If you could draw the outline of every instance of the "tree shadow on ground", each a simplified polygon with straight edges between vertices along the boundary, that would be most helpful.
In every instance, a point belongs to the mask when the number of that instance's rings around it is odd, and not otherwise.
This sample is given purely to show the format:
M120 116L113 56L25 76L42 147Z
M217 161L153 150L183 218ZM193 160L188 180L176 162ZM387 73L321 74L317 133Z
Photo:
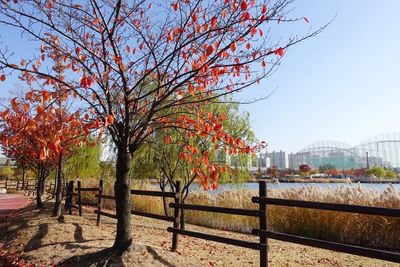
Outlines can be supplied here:
M42 246L42 240L48 233L48 224L40 224L39 227L38 231L29 241L24 247L24 251L27 252L38 249L39 248Z
M176 267L176 265L172 264L160 256L155 249L149 246L146 246L146 250L154 257L152 258L158 261L162 264L169 267Z
M122 260L122 256L117 253L113 248L108 248L92 253L81 255L74 256L58 264L57 266L67 266L84 267L88 266L105 267L122 267L126 266Z

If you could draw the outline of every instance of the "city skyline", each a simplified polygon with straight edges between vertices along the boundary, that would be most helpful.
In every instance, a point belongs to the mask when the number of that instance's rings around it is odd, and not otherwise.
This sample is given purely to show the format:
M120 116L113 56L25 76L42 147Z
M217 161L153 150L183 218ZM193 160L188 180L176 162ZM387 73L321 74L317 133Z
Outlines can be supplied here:
M327 164L338 169L354 169L367 168L377 166L381 166L391 168L400 168L400 133L389 133L371 137L366 140L355 145L347 144L339 141L323 140L313 143L305 147L301 150L295 153L281 150L277 151L269 151L265 154L261 154L259 158L269 158L265 167L275 166L279 169L296 169L302 164L309 164L312 168L316 169Z
M244 100L266 95L274 91L268 99L249 105L242 106L241 110L249 112L252 125L258 139L269 143L269 150L282 150L296 152L317 140L337 140L354 145L372 136L388 132L400 132L399 120L400 108L396 100L400 98L398 67L400 60L400 51L394 46L384 44L399 43L400 36L393 34L400 26L400 22L396 18L400 5L399 1L386 1L384 5L373 5L360 1L302 1L292 12L297 15L306 16L314 26L322 25L335 18L329 27L317 36L287 51L284 56L281 67L269 78L242 95L239 99Z

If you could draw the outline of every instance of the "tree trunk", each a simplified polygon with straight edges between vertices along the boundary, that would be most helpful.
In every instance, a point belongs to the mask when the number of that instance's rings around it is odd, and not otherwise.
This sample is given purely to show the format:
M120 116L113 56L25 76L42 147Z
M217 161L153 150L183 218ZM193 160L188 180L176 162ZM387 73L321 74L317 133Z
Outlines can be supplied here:
M42 178L41 194L42 196L45 192L45 190L47 179L47 175L44 167L42 172L42 176L41 180Z
M166 197L162 197L163 205L164 212L165 216L169 216L169 212L167 199Z
M163 196L162 198L164 213L165 216L169 216L168 204L167 201L166 197ZM161 177L160 176L159 185L162 192L165 192L166 184L163 178Z
M60 153L58 161L57 173L56 184L56 196L53 212L53 216L57 217L61 215L62 207L62 194L63 174L63 157L62 153Z
M25 164L21 164L22 172L22 190L24 191L26 187L26 169Z
M122 147L118 147L116 167L116 181L114 186L116 202L117 228L115 242L113 247L118 251L122 252L126 250L131 246L132 242L131 217L131 208L130 187L130 183L128 175L129 171L130 163L131 158L127 147L120 146Z
M43 205L41 198L42 194L43 180L43 167L39 166L37 169L37 180L36 197L37 207L42 209Z
M189 192L189 188L188 186L186 187L182 190L182 196L181 203L184 204L185 204L185 202ZM180 229L185 229L185 224L184 209L182 209L180 215L181 216L180 219Z

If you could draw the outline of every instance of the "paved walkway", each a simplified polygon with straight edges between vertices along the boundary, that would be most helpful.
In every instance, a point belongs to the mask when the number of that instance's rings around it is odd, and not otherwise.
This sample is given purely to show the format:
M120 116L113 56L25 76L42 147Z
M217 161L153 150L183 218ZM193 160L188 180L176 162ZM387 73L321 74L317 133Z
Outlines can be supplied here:
M0 194L0 221L4 218L8 217L11 214L16 210L17 210L25 206L28 202L28 197L22 194Z

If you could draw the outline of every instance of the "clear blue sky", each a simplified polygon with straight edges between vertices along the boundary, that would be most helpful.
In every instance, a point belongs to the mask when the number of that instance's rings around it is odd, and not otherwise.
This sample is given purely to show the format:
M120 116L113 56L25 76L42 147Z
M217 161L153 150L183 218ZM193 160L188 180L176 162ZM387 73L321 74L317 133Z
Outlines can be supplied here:
M285 54L282 65L272 77L251 90L251 96L262 95L278 87L269 100L241 107L251 113L252 127L258 138L269 142L269 150L285 150L289 152L296 152L305 146L318 140L333 139L352 144L356 144L371 136L382 133L400 131L400 48L400 21L399 17L400 1L394 0L390 1L300 0L294 3L294 14L308 17L312 27L324 24L337 14L333 23L320 35L291 49Z
M241 107L251 113L252 127L258 139L268 141L270 150L284 150L294 153L309 144L319 140L332 139L352 144L358 143L371 136L382 133L400 131L400 104L400 52L398 48L400 41L400 21L399 17L400 1L396 0L377 1L355 0L297 0L293 5L293 16L308 16L310 24L301 23L293 24L289 27L281 25L286 34L292 31L302 33L310 26L315 28L323 25L337 15L333 23L321 34L288 50L283 59L282 65L272 77L244 93L245 98L265 95L277 88L269 100ZM29 56L32 52L14 31L2 27L0 29L0 40L12 41L16 46L11 49L20 55ZM0 96L5 96L16 82L16 78L9 78L1 85Z

